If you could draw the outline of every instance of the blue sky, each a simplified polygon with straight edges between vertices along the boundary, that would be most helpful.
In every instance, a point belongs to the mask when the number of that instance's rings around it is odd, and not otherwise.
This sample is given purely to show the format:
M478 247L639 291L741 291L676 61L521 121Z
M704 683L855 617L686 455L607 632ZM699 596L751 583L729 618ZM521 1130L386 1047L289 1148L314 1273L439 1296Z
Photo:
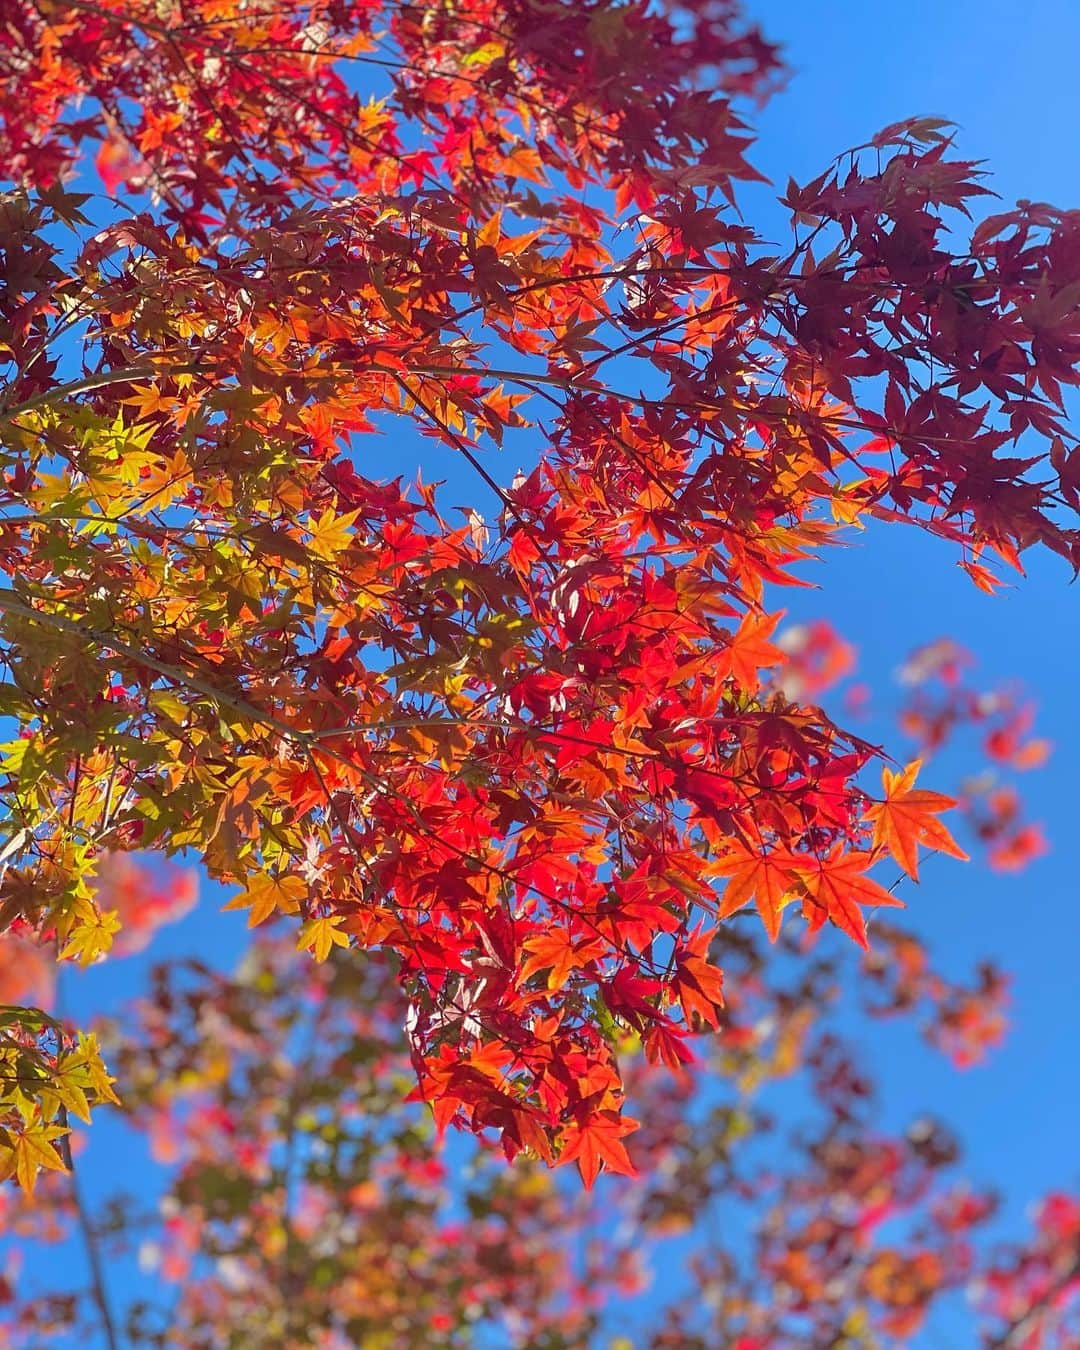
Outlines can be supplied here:
M982 868L948 864L927 868L924 886L906 891L912 925L929 939L939 966L959 976L985 956L996 958L1014 974L1013 1028L1007 1043L986 1066L957 1075L942 1059L920 1049L908 1033L852 1030L883 1071L884 1117L898 1126L928 1109L952 1122L966 1143L968 1174L1007 1192L1013 1229L1025 1205L1048 1187L1077 1182L1080 1097L1075 1056L1078 838L1073 766L1080 762L1080 720L1075 709L1080 677L1079 587L1070 587L1068 567L1052 557L1033 559L1028 578L995 599L979 594L955 564L955 551L912 530L872 529L809 573L822 589L781 596L793 617L829 617L859 649L859 677L884 690L909 649L944 634L973 649L987 684L1017 678L1039 702L1039 729L1056 743L1051 765L1023 782L1031 816L1044 822L1053 850L1018 877L992 875ZM770 36L784 42L795 73L789 89L754 119L761 139L752 159L782 190L789 174L805 182L836 154L909 114L939 114L960 123L958 147L965 158L986 158L993 188L1008 202L1021 197L1080 205L1076 128L1080 125L1080 84L1075 67L1080 44L1080 7L1072 0L943 0L813 0L773 0L757 8ZM226 960L243 936L240 915L218 915L210 892L198 913L154 944L155 958L209 944ZM138 958L67 979L67 1009L80 1015L118 1002L139 987L146 960ZM785 217L762 188L746 195L748 218L766 232L775 221L777 239L786 237ZM124 1145L102 1129L95 1144L97 1176L122 1159ZM960 754L935 761L933 786L949 787L972 765ZM468 503L471 485L462 480L462 495L446 501Z
M888 1112L896 1118L929 1106L954 1123L966 1141L969 1171L1016 1196L1011 1213L1046 1186L1079 1180L1080 1088L1072 1028L1078 1011L1075 971L1079 856L1072 771L1080 753L1078 590L1061 560L1031 557L1028 578L995 598L976 592L956 566L953 550L913 531L884 527L829 559L819 570L822 594L792 596L790 610L832 616L859 649L861 676L881 688L911 645L948 634L974 651L987 683L1017 678L1038 698L1040 727L1056 744L1050 765L1021 784L1034 818L1044 820L1053 850L1017 878L952 864L927 871L924 886L907 894L911 920L949 970L957 974L984 955L998 958L1014 975L1013 1030L988 1068L958 1074L927 1056L903 1055L882 1083ZM957 150L965 158L986 159L990 187L1005 200L992 211L1021 198L1080 206L1076 129L1080 122L1080 88L1074 59L1080 47L1080 8L1067 0L966 0L853 3L849 0L775 1L758 9L770 35L784 42L796 76L758 119L757 165L781 186L789 173L805 182L834 154L869 137L877 128L909 115L941 115L959 124ZM934 761L942 782L972 766L958 757Z

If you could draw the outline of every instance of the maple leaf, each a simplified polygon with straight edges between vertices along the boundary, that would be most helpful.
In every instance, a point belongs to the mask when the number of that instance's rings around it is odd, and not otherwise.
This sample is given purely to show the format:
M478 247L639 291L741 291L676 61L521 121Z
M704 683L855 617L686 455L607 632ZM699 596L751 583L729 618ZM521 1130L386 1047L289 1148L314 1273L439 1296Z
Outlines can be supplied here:
M870 808L866 815L874 824L873 845L875 849L886 848L907 874L914 880L918 880L918 845L922 843L931 849L947 853L961 860L969 858L935 815L956 806L955 800L942 794L912 787L923 762L915 759L898 774L885 766L882 773L885 799Z
M326 961L334 945L346 947L350 944L348 934L340 930L339 925L343 923L343 916L336 915L312 919L303 924L299 933L297 944L298 950L311 950L317 962Z
M643 1035L642 1042L647 1057L651 1063L663 1063L676 1072L680 1072L687 1066L695 1063L695 1057L686 1043L686 1028L668 1024L653 1023Z
M610 1110L602 1110L591 1115L584 1124L568 1126L563 1136L563 1148L559 1156L559 1164L576 1161L586 1189L591 1189L602 1166L614 1172L630 1176L638 1175L621 1139L638 1129L638 1122Z
M308 545L311 552L317 557L331 563L346 549L353 539L351 529L359 514L358 508L340 516L335 513L332 508L328 508L310 527L311 535Z
M118 137L111 136L103 141L95 158L95 167L109 196L115 196L120 185L139 172L141 165L138 157L133 154L129 145Z
M786 657L782 649L767 640L772 634L783 617L784 611L770 615L754 613L746 616L724 649L716 655L716 669L719 675L732 675L742 690L754 690L758 683L757 672L759 668L775 666L784 662Z
M92 1093L97 1102L108 1101L119 1105L119 1100L112 1088L114 1079L108 1075L102 1062L95 1035L79 1035L76 1049L60 1055L51 1085L59 1099L70 1112L86 1123L91 1123L89 1093Z
M860 906L903 907L903 903L878 883L862 874L876 861L871 852L844 852L838 845L825 859L814 859L812 865L798 866L798 874L808 891L809 901L804 900L803 911L812 932L820 929L827 918L863 948L868 948L865 919Z
M118 932L121 926L116 911L105 911L94 915L74 928L59 955L59 960L76 959L84 966L94 963L106 954L112 945L114 935Z
M68 1168L51 1141L69 1134L68 1128L50 1125L28 1128L15 1135L12 1145L0 1145L0 1174L9 1176L14 1174L21 1189L30 1197L34 1194L38 1173L43 1170L50 1170L66 1173Z
M663 981L652 963L714 898L702 878L722 877L721 917L754 902L773 941L786 903L801 896L812 928L830 919L864 942L863 905L883 902L852 856L827 850L852 832L865 747L803 701L845 668L842 646L811 632L767 686L760 672L784 661L765 591L863 517L915 523L957 545L975 585L993 589L983 555L1009 560L1039 542L1080 566L1080 455L1059 416L1078 361L1073 219L1041 203L986 223L956 250L936 209L983 191L932 118L898 124L786 198L800 235L784 265L732 209L750 138L717 97L763 91L776 62L730 0L681 8L652 0L582 6L490 0L480 30L456 8L378 1L260 7L200 0L197 26L127 22L124 4L19 3L5 7L0 166L21 189L0 209L3 468L0 713L19 725L0 759L20 827L0 852L0 927L12 926L16 989L42 961L34 934L87 962L106 954L110 920L75 904L103 849L192 849L219 878L250 884L226 908L247 910L249 926L304 910L299 942L323 962L348 940L389 949L417 1012L408 1051L441 1126L453 1121L548 1156L566 1122L620 1101L613 1018L641 1035L651 1056L676 1066L688 1052L662 1010L676 999L685 1018L715 1022L722 988L700 933L678 945ZM435 487L365 479L360 441L387 425L430 438L477 474L505 509L454 530L443 519ZM954 848L936 802L901 777L871 809L875 855L888 848L914 878L920 845ZM154 192L151 212L117 203L103 229L59 189L92 143L107 191ZM384 45L400 69L364 107L334 63ZM539 459L504 489L474 451L515 427ZM991 861L1020 862L1042 838L996 813ZM85 1063L48 1092L83 1116L105 1071ZM1019 436L1045 439L1058 487L1027 458L996 454ZM1043 752L1012 726L989 744L1017 768ZM42 345L77 315L85 330L84 361ZM148 929L152 893L116 907ZM496 1027L509 1051L468 1055Z
M1022 870L1035 859L1047 853L1049 847L1039 824L1029 824L1010 832L995 842L988 852L987 861L994 871L1012 872Z
M249 909L248 927L254 927L264 922L276 911L288 914L298 913L300 900L308 893L308 887L301 878L289 875L272 876L266 873L259 873L252 877L243 891L222 906L222 911Z
M718 1024L718 1009L723 1006L723 972L708 961L709 946L716 930L700 929L676 946L674 954L675 966L672 983L688 1025L695 1011L704 1022L715 1029Z
M594 940L574 941L565 930L556 928L526 939L522 945L530 955L522 964L519 979L525 982L532 974L545 969L549 970L547 986L550 991L563 988L572 971L603 955L604 945Z
M761 916L770 940L775 941L779 935L782 909L791 890L796 859L789 852L782 850L767 850L757 853L740 843L735 853L707 864L711 872L728 878L717 913L720 918L728 917L753 900Z

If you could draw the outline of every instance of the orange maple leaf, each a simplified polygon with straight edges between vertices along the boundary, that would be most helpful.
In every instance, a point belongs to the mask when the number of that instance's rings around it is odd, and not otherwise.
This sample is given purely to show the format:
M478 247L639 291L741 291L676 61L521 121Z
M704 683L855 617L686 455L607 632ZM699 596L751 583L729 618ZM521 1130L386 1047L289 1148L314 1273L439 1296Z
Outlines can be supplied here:
M913 789L913 784L922 764L922 760L914 760L899 773L883 768L884 801L874 805L867 814L874 825L873 849L885 848L913 880L918 880L918 846L921 842L929 848L947 853L962 860L967 860L968 856L958 845L946 827L934 816L957 805L955 800L942 794L923 789Z
M565 1144L559 1158L560 1164L576 1160L585 1188L590 1190L603 1164L607 1170L635 1177L636 1171L621 1139L638 1128L638 1121L619 1116L615 1111L606 1110L595 1113L582 1125L568 1127Z
M709 945L716 929L696 931L677 947L675 955L675 967L672 983L688 1025L692 1023L692 1013L696 1011L703 1021L715 1029L718 1024L717 1010L723 1006L723 972L708 961Z
M732 675L743 690L754 690L758 684L757 669L782 664L787 658L782 650L768 641L784 614L782 610L774 615L752 614L746 616L724 650L717 655L716 664L720 676Z
M780 915L786 893L791 889L794 864L798 861L790 853L781 850L754 852L739 844L739 851L710 864L711 871L729 878L717 911L720 918L728 917L753 899L771 941L777 940L780 928Z
M807 860L810 865L798 867L799 875L809 895L803 904L803 911L812 932L819 930L827 918L866 950L869 946L864 917L860 906L903 907L903 903L875 881L863 874L875 859L870 852L842 852L839 846L827 858Z
M519 982L523 982L537 972L545 969L549 970L547 985L549 990L561 989L567 981L572 971L603 955L604 945L596 940L574 940L564 929L556 928L529 938L522 945L529 954L521 965Z

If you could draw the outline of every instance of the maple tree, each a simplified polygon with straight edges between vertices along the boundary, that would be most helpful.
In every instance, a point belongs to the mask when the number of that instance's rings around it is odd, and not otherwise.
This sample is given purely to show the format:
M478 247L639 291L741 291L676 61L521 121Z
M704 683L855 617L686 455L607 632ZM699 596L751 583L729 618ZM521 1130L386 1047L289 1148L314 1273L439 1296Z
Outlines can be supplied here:
M0 295L0 638L5 824L0 921L18 947L87 965L107 957L127 918L150 927L193 900L193 891L144 896L125 870L137 849L195 855L257 927L283 919L316 966L390 964L405 1002L414 1091L438 1125L498 1139L504 1155L629 1174L634 1137L619 1049L629 1035L664 1075L689 1065L733 996L723 960L737 912L752 904L770 941L832 924L865 949L867 912L899 904L890 858L914 881L922 847L961 855L942 814L952 801L815 706L814 683L846 660L822 647L795 687L774 598L820 552L867 520L919 528L953 545L957 562L984 591L1037 547L1080 569L1080 449L1063 407L1080 355L1080 214L1028 202L955 234L984 187L978 166L956 156L948 124L924 117L890 126L781 198L793 225L787 250L767 247L737 210L739 185L757 179L742 104L782 78L778 52L729 0L571 4L540 0L414 4L375 0L9 0L0 37L3 291ZM69 1124L115 1094L95 1039L13 1006L3 1027L0 1166L28 1189L70 1161ZM989 752L1017 769L1037 761L1022 708L973 704L946 673L941 706L916 698L907 721L926 753L956 721L995 718ZM382 475L377 435L410 435L471 468L477 497L450 520L437 483ZM1019 865L1042 847L1005 788L966 801L1000 866ZM899 938L871 956L894 1001L946 995ZM951 1026L962 1043L970 1005L956 994ZM517 474L502 467L519 445L530 459ZM975 1007L1001 991L988 976Z
M590 1193L534 1160L508 1169L497 1147L476 1145L452 1158L437 1144L427 1112L403 1101L402 1083L412 1076L402 997L387 960L359 963L341 951L312 964L283 923L257 939L232 974L192 961L157 966L143 998L103 1029L131 1123L145 1136L164 1177L157 1215L118 1178L88 1224L117 1292L116 1271L135 1260L155 1277L113 1306L50 1251L63 1252L80 1219L65 1177L41 1179L34 1206L14 1188L3 1193L0 1228L9 1241L0 1289L0 1327L14 1347L101 1334L103 1307L117 1345L227 1345L240 1328L248 1344L456 1346L476 1341L530 1346L738 1346L908 1344L952 1291L971 1287L978 1301L970 1323L991 1345L1066 1346L1080 1311L1080 1207L1063 1192L1049 1195L1035 1214L1036 1236L1012 1247L986 1247L979 1236L995 1213L996 1198L957 1176L957 1143L938 1121L918 1116L897 1134L875 1127L872 1085L844 1040L844 952L809 961L789 935L773 949L746 924L726 927L721 955L732 979L722 1036L705 1039L700 1072L675 1074L646 1060L635 1035L620 1037L629 1089L643 1116L632 1142L641 1177L609 1179ZM689 1289L652 1294L629 1339L618 1331L671 1242L690 1236ZM771 1089L795 1076L811 1089L803 1119L774 1120ZM949 1008L965 991L934 976L935 1026L950 1026ZM866 1014L891 1014L914 1005L881 1003L874 982L860 986ZM982 1048L978 1028L968 1022L943 1049Z

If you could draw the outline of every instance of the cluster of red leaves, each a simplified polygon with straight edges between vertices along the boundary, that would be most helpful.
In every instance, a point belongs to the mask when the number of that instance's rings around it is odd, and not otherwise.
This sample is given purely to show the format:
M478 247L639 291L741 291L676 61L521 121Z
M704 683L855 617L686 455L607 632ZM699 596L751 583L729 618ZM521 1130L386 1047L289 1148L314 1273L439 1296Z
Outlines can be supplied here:
M194 868L183 868L161 862L151 865L128 854L110 852L98 861L95 877L99 901L105 909L116 911L121 927L111 950L113 954L121 956L134 954L145 949L161 926L178 921L191 911L198 899L198 875Z
M3 944L0 948L0 1003L11 1005L26 1005L47 1009L51 1008L55 973L55 957L47 945L43 944L30 926L24 923L12 927L4 936Z
M1068 1346L1080 1340L1080 1199L1062 1192L1049 1195L1035 1208L1033 1239L1026 1245L1017 1244L1001 1250L977 1282L982 1304L987 1315L1010 1326L1008 1338L991 1339L991 1344L1022 1350L1047 1350L1055 1346Z
M524 1160L511 1170L481 1141L442 1152L425 1113L403 1104L399 1083L410 1073L403 1004L387 962L356 963L342 952L318 966L297 955L287 932L257 939L231 977L191 962L156 968L148 993L111 1028L112 1055L127 1088L128 1121L164 1168L165 1193L157 1216L121 1195L93 1216L90 1229L110 1253L110 1276L135 1259L158 1278L158 1289L115 1301L113 1328L134 1346L224 1345L239 1328L249 1342L337 1349L387 1338L408 1350L447 1349L483 1341L518 1346L591 1344L619 1329L629 1308L636 1318L633 1344L657 1350L720 1345L769 1350L849 1341L858 1347L910 1345L949 1293L974 1286L987 1319L988 1345L1066 1346L1068 1309L1075 1306L1077 1209L1063 1194L1046 1200L1035 1244L988 1255L980 1231L996 1204L955 1177L956 1144L940 1125L922 1118L897 1135L875 1127L872 1086L834 1029L844 951L807 963L790 937L771 949L745 924L722 947L733 987L721 1034L708 1042L704 1071L664 1072L626 1044L629 1087L644 1119L631 1145L641 1178L615 1178L591 1194ZM4 1193L0 1215L9 1268L36 1257L33 1280L0 1286L0 1327L14 1348L101 1332L101 1309L60 1260L43 1259L49 1243L62 1242L76 1220L67 1177L43 1179L35 1208L16 1192ZM634 1305L673 1235L692 1288L651 1293L647 1311ZM778 1124L769 1117L771 1082L793 1076L807 1087L802 1111Z
M692 1263L698 1297L680 1300L665 1312L666 1330L649 1343L664 1346L725 1344L770 1347L793 1344L830 1344L846 1334L857 1344L910 1343L937 1299L968 1283L979 1266L978 1227L995 1212L993 1198L970 1191L947 1175L958 1150L946 1131L934 1122L919 1119L903 1136L887 1136L874 1126L874 1082L861 1070L835 1029L842 969L828 957L786 968L745 934L722 951L733 978L721 1039L707 1060L715 1079L739 1089L734 1102L725 1092L704 1116L694 1113L695 1086L689 1078L676 1085L632 1079L635 1101L643 1090L649 1104L640 1136L647 1197L639 1206L652 1234L691 1231L711 1235ZM819 1115L795 1127L787 1112L776 1122L756 1104L767 1105L770 1080L802 1076ZM740 1203L755 1207L756 1241L752 1266L747 1269L719 1235L732 1227L732 1207ZM937 995L944 1002L964 992L939 979ZM761 1145L775 1130L779 1147L773 1152ZM709 1223L713 1204L726 1223Z
M445 1125L497 1131L506 1152L628 1171L615 1029L638 1033L653 1060L685 1064L689 1031L718 1023L723 983L708 944L728 916L752 902L774 940L787 907L866 944L864 909L897 902L867 870L889 852L913 878L920 845L957 852L937 816L949 800L888 772L880 799L856 781L874 751L809 704L763 689L759 672L782 663L765 592L860 515L913 523L956 544L977 583L1039 544L1080 566L1080 536L1053 513L1074 496L1078 453L1061 405L1080 352L1080 216L1030 204L986 221L954 247L945 216L986 192L939 122L891 126L807 185L788 185L792 248L775 257L735 210L736 184L757 177L730 93L762 92L778 75L775 50L740 24L735 4L478 0L467 8L346 0L261 7L225 0L12 0L2 34L0 170L23 188L2 203L0 229L15 275L0 300L7 453L0 499L0 609L20 740L4 759L8 790L34 822L4 879L4 913L64 930L65 952L94 960L109 941L80 876L98 855L141 846L196 850L260 922L276 910L301 916L300 942L323 960L336 944L393 951L410 1001L409 1036L420 1091ZM364 473L366 438L393 418L474 466L497 518L447 525L428 485L418 495ZM60 183L88 141L112 190L152 194L82 235L85 201ZM480 455L530 427L548 448L535 468L505 483ZM85 320L84 370L66 376L57 339ZM378 99L357 90L362 72L377 71Z
M543 1167L510 1169L488 1148L451 1163L436 1146L427 1113L404 1104L402 1085L410 1073L403 1003L388 962L337 959L313 966L284 934L256 939L232 977L191 961L155 968L147 996L127 1009L113 1029L112 1055L126 1085L127 1125L143 1136L168 1185L159 1211L147 1226L144 1194L135 1203L121 1194L92 1220L115 1263L134 1260L160 1282L160 1298L121 1300L124 1344L186 1346L223 1344L241 1328L246 1343L322 1347L391 1343L417 1350L464 1345L477 1326L487 1326L507 1345L586 1344L607 1297L634 1289L636 1260L628 1242L607 1242L582 1270L575 1258L595 1209L583 1192L560 1193ZM48 1281L38 1276L0 1305L0 1324L14 1347L100 1331L100 1312L88 1291L52 1265ZM26 1226L18 1200L3 1215L2 1233L33 1252L71 1232L70 1203L43 1182L39 1199L54 1215L51 1232Z
M1000 770L1025 771L1043 766L1049 755L1052 743L1032 734L1035 706L1008 685L985 690L970 682L976 658L952 639L939 639L914 650L899 670L899 680L908 692L897 714L900 729L914 739L920 759L928 759L971 729L977 731L988 766L966 776L957 795L970 831L985 849L989 865L997 871L1020 871L1049 848L1041 825L1024 820L1021 796L1013 784L1000 782ZM856 651L826 620L784 628L778 641L787 661L774 678L787 697L819 699L853 671ZM864 712L870 693L864 684L849 687L842 700L848 712Z
M198 898L198 879L194 869L181 869L162 861L151 865L128 854L110 853L99 858L95 877L102 906L116 915L121 927L110 953L117 957L142 952L162 925L177 921L192 909ZM5 934L0 950L0 1004L22 1004L47 1010L52 1009L56 972L56 933L36 930L24 920L16 920Z
M870 982L867 1009L874 1015L886 1016L920 1010L925 1038L947 1055L959 1069L983 1061L988 1050L1002 1041L1008 1027L1009 979L990 963L979 965L974 982L968 986L947 980L931 968L925 947L913 935L891 925L879 924L875 928L875 948L863 958L863 972Z
M1000 871L1020 870L1048 849L1041 825L1024 821L1019 793L1013 785L1000 782L999 770L1025 771L1040 767L1050 755L1050 741L1032 736L1034 706L1007 686L985 690L972 683L969 673L975 662L971 654L950 639L940 639L913 652L899 674L910 691L899 717L901 729L917 742L918 753L927 758L947 745L957 734L974 727L990 765L986 771L967 777L959 791L960 805L975 836L985 848L990 867Z
M786 660L777 677L784 694L791 699L820 701L821 697L856 668L856 649L843 638L828 621L819 619L809 623L793 625L783 628L777 644L784 653Z

